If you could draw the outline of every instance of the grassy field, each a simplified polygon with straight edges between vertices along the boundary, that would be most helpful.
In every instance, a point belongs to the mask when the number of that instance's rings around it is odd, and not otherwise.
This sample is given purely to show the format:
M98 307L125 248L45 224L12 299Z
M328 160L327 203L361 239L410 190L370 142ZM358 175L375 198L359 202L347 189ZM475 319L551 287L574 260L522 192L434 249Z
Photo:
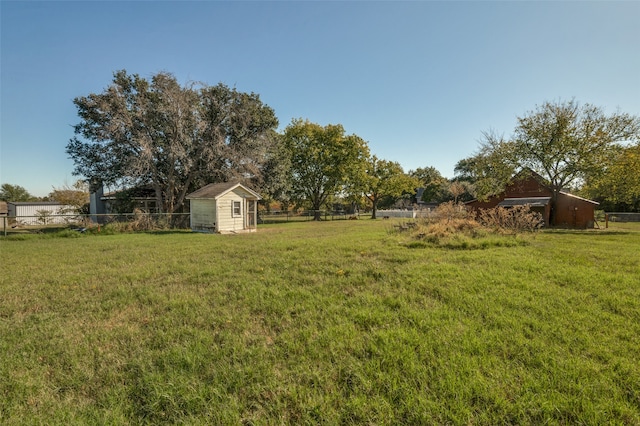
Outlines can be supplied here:
M513 244L496 245L482 250L456 250L412 244L408 233L393 232L391 221L363 220L262 225L256 234L219 236L179 232L114 235L85 235L67 232L68 239L38 235L0 239L2 270L0 278L0 424L9 424L617 424L640 425L640 227L587 231L544 231Z

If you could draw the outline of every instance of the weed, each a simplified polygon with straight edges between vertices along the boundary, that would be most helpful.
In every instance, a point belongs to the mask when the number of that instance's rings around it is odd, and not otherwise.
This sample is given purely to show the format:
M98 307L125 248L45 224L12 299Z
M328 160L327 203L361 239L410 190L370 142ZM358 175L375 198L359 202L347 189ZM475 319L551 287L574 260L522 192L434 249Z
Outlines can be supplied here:
M428 217L419 219L418 224L411 236L412 240L418 240L422 242L409 241L409 247L414 248L431 245L451 249L486 249L492 247L514 246L527 243L525 238L514 239L506 237L530 232L537 229L540 219L539 215L530 211L528 206L512 208L508 210L500 207L484 211L478 221L465 209L464 205L449 202L441 205Z

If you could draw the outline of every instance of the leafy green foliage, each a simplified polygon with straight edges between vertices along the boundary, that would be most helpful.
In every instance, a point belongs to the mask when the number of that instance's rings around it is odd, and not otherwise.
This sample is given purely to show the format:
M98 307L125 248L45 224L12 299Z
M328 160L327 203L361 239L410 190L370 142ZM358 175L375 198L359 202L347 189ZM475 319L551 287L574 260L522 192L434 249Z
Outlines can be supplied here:
M60 188L56 188L49 194L48 198L61 204L68 207L62 210L61 213L68 213L73 212L81 214L89 214L89 189L87 183L81 180L77 180L72 186L66 185Z
M21 202L34 201L35 199L26 189L21 186L5 183L0 186L0 201Z
M515 143L492 131L483 132L478 152L472 157L461 160L456 164L455 171L461 181L472 182L475 195L479 199L485 199L502 191L513 176L518 167L517 150Z
M284 144L290 157L291 171L291 200L301 203L308 202L312 210L319 211L328 200L335 195L346 192L349 187L360 185L364 178L366 163L369 153L367 142L355 135L346 135L342 125L328 125L324 127L306 120L296 119L284 131ZM315 216L318 221L320 216Z
M603 172L589 178L583 191L586 195L594 198L606 204L610 208L607 210L636 211L640 211L640 144L630 146L620 147L615 151L612 154L605 164Z
M364 193L367 198L372 204L372 219L376 219L376 214L379 201L385 197L396 199L405 193L413 193L418 185L418 180L405 174L399 163L378 159L375 155L367 160L365 181L364 182Z
M274 131L269 131L266 137L272 138L272 143L267 144L268 148L265 154L265 160L262 166L260 174L254 177L252 181L253 188L259 191L263 199L263 203L268 206L271 201L277 201L285 205L289 204L291 191L291 159L284 144L282 135Z
M528 167L547 179L552 189L557 192L576 181L601 172L603 166L616 144L634 139L640 138L640 118L622 113L606 115L601 108L588 104L581 106L576 101L550 103L546 102L524 116L519 117L514 136L516 158L520 167Z
M420 187L424 188L421 201L428 202L441 202L446 201L447 193L447 188L450 182L444 177L443 177L439 171L433 167L422 167L409 172L409 175L418 180L418 182Z
M149 81L137 75L129 75L123 70L115 73L112 84L102 93L79 97L74 100L81 122L75 126L75 136L65 148L75 164L74 174L83 176L92 182L102 182L116 186L149 185L154 189L158 204L166 213L181 209L187 193L208 183L241 178L259 178L274 141L267 133L277 127L278 122L272 109L262 103L258 95L239 92L220 83L216 86L194 85L181 86L170 73L157 73Z

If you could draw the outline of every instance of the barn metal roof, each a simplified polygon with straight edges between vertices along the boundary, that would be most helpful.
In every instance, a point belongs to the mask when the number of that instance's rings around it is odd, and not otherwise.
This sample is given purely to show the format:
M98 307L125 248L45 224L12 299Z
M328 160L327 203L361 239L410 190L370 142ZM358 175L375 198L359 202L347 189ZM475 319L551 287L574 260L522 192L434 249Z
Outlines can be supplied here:
M498 204L498 206L505 207L510 207L524 205L528 205L532 207L543 207L550 203L551 197L528 197L524 198L506 198Z
M11 201L6 203L8 204L6 205L11 204L17 206L66 206L65 204L57 202L58 201L45 201L23 202L13 202Z

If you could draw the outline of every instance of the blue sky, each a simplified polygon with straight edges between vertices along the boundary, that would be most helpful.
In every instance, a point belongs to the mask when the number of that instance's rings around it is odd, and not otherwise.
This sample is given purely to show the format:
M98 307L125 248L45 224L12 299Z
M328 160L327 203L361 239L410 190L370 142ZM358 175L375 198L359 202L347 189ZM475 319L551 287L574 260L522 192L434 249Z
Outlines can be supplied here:
M149 1L127 2L22 2L0 1L1 39L0 182L23 186L34 195L45 196L55 187L74 183L73 163L64 152L78 119L72 98L102 91L110 82L114 71L122 69L147 77L162 70L173 73L180 82L199 81L214 85L221 82L245 92L255 92L275 111L282 129L297 117L321 124L342 124L348 134L356 134L368 141L371 152L381 158L400 162L406 171L431 165L450 178L456 162L475 153L482 132L492 129L509 137L517 119L545 101L570 100L602 106L606 112L622 111L640 116L640 2L419 2L382 1L320 2L285 1L233 2L159 2Z

